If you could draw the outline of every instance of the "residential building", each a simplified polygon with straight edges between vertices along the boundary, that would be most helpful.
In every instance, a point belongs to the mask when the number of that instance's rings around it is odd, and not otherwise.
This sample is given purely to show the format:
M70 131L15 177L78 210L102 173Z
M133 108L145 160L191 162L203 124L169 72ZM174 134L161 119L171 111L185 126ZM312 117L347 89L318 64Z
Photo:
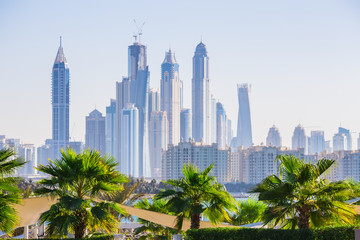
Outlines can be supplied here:
M269 146L281 147L282 146L282 142L280 134L279 129L274 126L272 126L269 130L268 135L266 139L266 145Z
M163 111L152 111L149 123L149 142L150 160L151 170L152 170L151 174L152 178L161 180L162 160L162 152L167 150L167 146L169 143L169 125L167 117L167 112Z
M211 97L210 90L209 67L209 59L205 44L204 45L201 41L196 47L193 59L193 67L192 90L192 136L196 142L202 141L207 144L211 144Z
M139 167L140 163L139 158L139 113L138 109L133 105L135 104L128 103L126 108L122 109L121 116L121 144L122 142L121 149L120 171L124 174L130 176L136 177L140 177L140 171Z
M251 85L245 84L241 84L237 86L238 96L238 101L239 105L238 116L238 123L236 145L238 146L242 146L245 148L252 146L252 127L251 123L250 102L250 96L249 96L251 88Z
M95 108L86 118L86 127L85 144L85 148L93 150L98 150L102 155L106 153L105 121L105 117L103 117L101 112L96 109Z
M218 144L218 148L221 149L226 149L228 146L229 148L229 143L228 134L229 136L228 129L228 121L225 109L224 108L222 103L218 102L217 101L216 108L216 130L217 128L216 134L217 138L216 143Z
M116 156L116 150L115 152L116 146L116 130L115 132L116 126L115 128L116 120L116 102L115 98L110 100L110 105L106 107L106 115L105 119L106 119L105 125L106 135L106 153L110 155L110 156Z
M186 142L190 140L188 139L191 139L192 135L192 114L191 109L182 109L180 115L180 136L182 140Z
M70 74L68 64L64 52L62 45L61 38L60 39L60 45L54 63L52 70L52 158L55 159L61 157L61 149L66 149L69 143L69 117L70 95Z
M311 135L309 141L309 154L319 154L325 150L325 146L324 131L311 131Z
M160 90L157 88L152 88L149 90L148 97L148 110L149 120L150 122L151 113L154 111L159 111L161 110L160 103Z
M188 142L180 142L177 146L170 144L167 150L163 154L163 166L162 164L163 172L162 180L174 179L178 179L183 175L181 170L185 164L192 164L199 168L200 172L204 170L212 164L215 164L210 174L216 177L217 181L222 182L230 182L232 178L231 173L231 153L230 149L223 150L219 150L216 143L209 145L192 141Z
M176 61L174 53L170 50L165 54L165 58L161 66L161 110L167 112L167 117L169 124L169 128L168 135L169 143L175 145L179 143L180 139L180 117L181 85L179 77L179 65Z

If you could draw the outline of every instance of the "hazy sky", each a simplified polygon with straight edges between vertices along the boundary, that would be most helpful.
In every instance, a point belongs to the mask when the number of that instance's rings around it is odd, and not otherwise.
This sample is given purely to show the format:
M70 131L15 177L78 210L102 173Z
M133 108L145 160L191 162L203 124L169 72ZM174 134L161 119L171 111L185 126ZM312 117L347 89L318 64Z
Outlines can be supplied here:
M51 71L59 44L59 35L63 36L63 46L70 68L71 84L70 135L72 140L85 141L85 116L96 107L105 115L105 108L115 96L115 82L127 75L127 47L133 43L132 35L136 28L133 22L134 17L139 23L144 22L142 42L147 45L151 87L160 87L160 66L170 45L180 66L180 77L185 83L185 107L191 107L192 56L201 36L206 45L210 59L211 90L215 97L224 103L228 115L233 122L233 129L236 134L238 104L237 100L236 83L252 83L251 104L254 144L264 143L269 128L274 124L279 128L284 144L290 146L294 127L300 123L306 127L307 135L312 130L325 130L326 138L330 139L340 124L353 131L356 139L360 130L360 1L332 0L271 1L267 0L229 1L109 1L70 0L64 1L24 1L0 0L0 133L10 138L19 138L24 142L40 145L47 138L51 138Z

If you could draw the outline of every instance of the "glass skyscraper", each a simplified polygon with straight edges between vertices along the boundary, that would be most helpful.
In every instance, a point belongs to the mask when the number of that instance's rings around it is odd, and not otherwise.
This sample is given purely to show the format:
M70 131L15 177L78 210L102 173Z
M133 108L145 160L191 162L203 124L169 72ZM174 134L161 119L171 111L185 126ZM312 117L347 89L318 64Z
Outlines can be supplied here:
M242 146L245 148L252 146L252 128L251 123L250 106L250 102L249 95L251 86L247 84L241 84L239 85L238 86L238 101L239 105L238 118L237 139L237 147Z
M65 149L69 144L69 116L70 94L69 87L70 89L70 82L69 69L67 61L65 57L60 37L60 44L55 61L53 66L52 73L52 152L51 157L54 159L61 157L61 149Z
M200 142L202 139L204 143L210 144L212 139L211 138L211 97L210 90L209 67L209 58L207 54L206 46L201 41L197 46L194 54L193 61L192 95L192 136L196 142Z

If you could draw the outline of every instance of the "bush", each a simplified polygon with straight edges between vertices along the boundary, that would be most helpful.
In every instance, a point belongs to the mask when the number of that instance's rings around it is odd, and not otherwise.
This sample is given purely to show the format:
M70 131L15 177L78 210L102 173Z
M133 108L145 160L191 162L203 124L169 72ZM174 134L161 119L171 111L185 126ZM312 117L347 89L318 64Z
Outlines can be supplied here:
M297 229L293 230L285 229L248 228L218 228L190 230L186 231L186 238L184 239L191 240L347 240L351 240L355 239L355 232L354 232L357 227L353 226L348 226L344 227L329 227L318 229Z
M87 238L82 238L82 240L114 240L114 236L112 235L104 235L106 234L103 235L95 236ZM77 240L74 238L42 238L42 240L68 240L66 239L73 240ZM21 240L20 238L19 240Z

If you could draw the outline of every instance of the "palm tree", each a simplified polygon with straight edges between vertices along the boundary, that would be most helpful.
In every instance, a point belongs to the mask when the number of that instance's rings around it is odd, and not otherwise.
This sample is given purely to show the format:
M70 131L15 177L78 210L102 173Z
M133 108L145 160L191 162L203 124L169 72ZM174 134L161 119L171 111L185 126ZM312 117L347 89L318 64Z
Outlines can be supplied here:
M209 174L214 165L212 164L202 172L199 172L198 168L190 164L183 166L182 172L184 176L177 180L169 180L166 182L176 188L162 191L156 195L155 199L160 199L164 198L169 199L167 206L170 210L176 213L177 217L177 221L176 225L179 230L181 229L184 218L191 218L191 229L198 229L200 226L200 219L202 214L209 219L210 222L215 225L224 220L230 220L227 210L234 210L236 205L235 199L225 190L224 186L218 183L213 176L209 176Z
M9 234L13 231L19 219L16 211L12 205L20 203L21 199L21 190L16 186L20 179L12 176L17 169L26 163L22 158L15 158L16 153L9 149L4 149L0 151L0 230L5 232ZM10 160L12 158L15 159Z
M126 177L120 174L117 170L117 164L114 158L106 156L102 157L98 151L86 150L79 154L69 148L66 152L62 151L62 158L50 162L48 166L41 165L36 169L49 175L50 179L44 179L39 182L43 187L35 191L38 194L48 194L59 197L58 202L40 216L40 223L48 223L47 233L52 236L64 236L71 232L75 232L75 238L81 238L85 236L87 229L91 232L99 230L101 231L112 232L116 229L118 222L117 218L111 213L112 210L121 213L126 213L116 203L98 200L96 199L102 194L112 192L118 190L123 186L118 183L123 183L128 181Z
M139 239L171 239L172 234L175 234L177 231L161 225L153 223L149 221L140 218L136 221L141 224L142 224L142 226L136 229L135 234L137 235L142 233L146 233L146 235L140 237ZM143 199L142 199L135 204L135 208L137 208L166 214L173 215L175 214L167 209L167 201L163 199L159 199L157 200L153 198L151 202L146 199L147 198Z
M247 200L239 200L238 199L236 212L231 216L232 222L235 225L241 225L253 223L261 221L261 219L265 210L266 210L267 206L266 204L260 201L256 200L252 198L248 198Z
M333 182L329 183L329 181L321 177L335 162L335 160L322 159L313 164L289 155L277 156L277 161L279 161L279 176L273 175L267 177L250 192L259 193L259 200L263 201L269 205L263 215L263 223L273 227L276 226L284 228L309 228L310 226L317 227L332 224L352 223L354 219L354 211L352 207L343 201L350 194L352 194L352 186L345 181Z

